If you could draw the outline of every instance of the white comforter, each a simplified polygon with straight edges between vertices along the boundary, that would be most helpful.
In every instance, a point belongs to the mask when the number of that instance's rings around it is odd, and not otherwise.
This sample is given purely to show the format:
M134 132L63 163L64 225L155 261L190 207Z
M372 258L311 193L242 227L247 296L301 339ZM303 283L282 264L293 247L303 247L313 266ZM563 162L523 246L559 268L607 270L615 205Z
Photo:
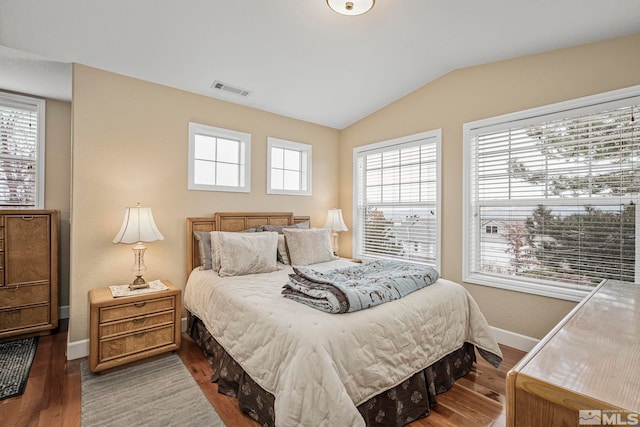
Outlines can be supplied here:
M283 297L280 293L292 268L283 266L281 270L273 273L221 278L210 270L193 270L184 293L184 306L204 322L209 332L260 386L275 396L275 418L277 426L365 426L356 406L373 396L398 384L468 342L497 355L502 355L486 321L475 302L463 287L453 282L442 279L399 300L361 311L343 314L328 314ZM313 266L319 270L347 266L347 261L339 260Z

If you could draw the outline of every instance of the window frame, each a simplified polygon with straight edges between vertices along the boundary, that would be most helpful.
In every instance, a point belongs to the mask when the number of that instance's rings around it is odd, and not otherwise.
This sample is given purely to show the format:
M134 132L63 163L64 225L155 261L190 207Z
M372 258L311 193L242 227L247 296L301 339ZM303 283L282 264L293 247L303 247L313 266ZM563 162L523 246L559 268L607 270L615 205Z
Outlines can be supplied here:
M267 137L267 194L286 195L297 195L312 196L312 145L273 137ZM280 148L284 150L296 151L301 153L300 171L301 177L306 174L307 186L307 190L289 190L272 188L271 182L272 168L272 154L273 148ZM306 165L303 165L305 155L306 157ZM306 171L304 170L306 166Z
M436 201L435 242L435 263L432 267L441 272L442 224L442 209L441 205L442 193L442 128L423 132L360 146L353 149L353 170L352 229L352 239L353 257L361 259L374 258L388 258L383 256L364 255L361 247L364 225L359 223L359 210L358 201L360 194L358 187L359 178L358 173L358 159L362 153L374 154L401 148L424 145L424 140L431 140L435 147L435 163L436 167L435 180ZM409 259L391 258L402 262L432 265Z
M46 120L46 100L23 95L0 92L0 104L8 106L15 106L16 108L33 109L36 114L37 126L35 146L36 155L35 162L36 168L35 175L35 204L26 206L0 206L0 209L19 209L26 208L43 209L45 197L45 172L46 154L45 150Z
M188 163L188 190L212 191L231 192L249 193L251 190L251 134L228 129L211 126L193 122L189 122L189 140ZM244 181L244 185L232 186L205 184L200 184L195 182L195 138L198 134L208 137L235 140L244 146L244 158L239 158L239 166L244 168L244 172L243 177Z
M575 99L471 122L463 123L463 236L462 277L464 282L578 302L591 292L593 288L568 283L559 287L558 282L541 280L526 280L515 277L498 276L472 270L472 266L476 261L472 256L473 233L479 231L474 229L473 198L478 195L472 194L473 181L472 170L472 137L479 128L488 131L507 129L516 124L520 127L537 125L559 119L597 113L603 111L635 104L634 99L640 96L640 85ZM636 254L640 252L640 230L639 211L636 211ZM635 258L636 284L640 275L640 259ZM618 199L612 198L608 201L603 201L603 198L591 198L604 204L609 203L615 204ZM560 204L551 199L546 199L546 204L553 205ZM516 206L524 201L517 200L509 206ZM632 199L637 205L639 199L637 193ZM506 203L511 199L501 199L495 203ZM530 204L534 202L536 198L531 198ZM630 196L625 196L626 201ZM574 115L568 116L568 112Z

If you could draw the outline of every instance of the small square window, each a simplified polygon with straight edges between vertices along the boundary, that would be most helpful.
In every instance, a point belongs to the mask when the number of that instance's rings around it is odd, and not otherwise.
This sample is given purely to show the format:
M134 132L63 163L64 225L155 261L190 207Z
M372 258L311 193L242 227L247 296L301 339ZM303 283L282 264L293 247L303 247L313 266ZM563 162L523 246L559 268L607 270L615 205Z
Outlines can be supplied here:
M193 123L189 123L189 159L188 172L189 176L188 189L195 190L241 192L250 192L250 167L245 167L251 164L251 135L245 133Z
M267 194L311 195L311 159L312 149L311 145L305 144L269 137L268 140L268 149Z

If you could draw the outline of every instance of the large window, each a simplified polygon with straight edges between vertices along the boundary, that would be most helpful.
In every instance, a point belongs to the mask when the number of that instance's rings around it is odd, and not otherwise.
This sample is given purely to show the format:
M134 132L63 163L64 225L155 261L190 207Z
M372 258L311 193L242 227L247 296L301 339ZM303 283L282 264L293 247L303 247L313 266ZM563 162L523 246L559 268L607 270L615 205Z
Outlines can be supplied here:
M312 149L311 145L269 137L268 142L267 177L267 194L311 195L311 159Z
M464 128L465 148L464 281L573 300L578 300L605 278L637 282L639 277L636 261L637 234L640 230L640 212L637 208L640 189L640 86L467 124Z
M189 123L189 143L188 188L192 190L226 191L235 192L250 192L251 138L250 134L193 123Z
M44 208L44 175L45 153L44 137L45 131L45 100L3 93L0 93L0 208Z
M353 238L354 256L364 258L391 258L423 263L440 269L440 151L441 131L437 130L356 148L354 152L354 227Z

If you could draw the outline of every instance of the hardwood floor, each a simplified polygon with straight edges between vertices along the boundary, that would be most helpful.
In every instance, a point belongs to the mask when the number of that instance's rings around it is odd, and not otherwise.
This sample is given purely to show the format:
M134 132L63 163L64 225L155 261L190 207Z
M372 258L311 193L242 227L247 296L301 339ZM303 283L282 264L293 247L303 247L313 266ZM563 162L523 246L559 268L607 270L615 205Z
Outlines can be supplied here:
M25 392L22 396L0 401L0 425L20 427L81 427L81 405L80 360L67 361L65 355L67 340L66 326L63 321L61 327L55 334L41 337ZM505 426L505 374L526 354L521 351L501 345L505 361L499 369L495 369L480 357L474 370L455 384L450 391L438 396L439 405L427 417L409 424L410 427L450 427ZM183 334L182 346L178 353L198 384L226 425L230 427L258 427L259 425L239 410L235 399L217 393L217 385L210 382L210 368L206 359L196 344Z
M25 427L80 427L81 423L80 417L81 409L80 360L66 361L66 355L67 337L66 320L60 322L60 326L54 334L40 337L24 395L0 401L0 426Z

